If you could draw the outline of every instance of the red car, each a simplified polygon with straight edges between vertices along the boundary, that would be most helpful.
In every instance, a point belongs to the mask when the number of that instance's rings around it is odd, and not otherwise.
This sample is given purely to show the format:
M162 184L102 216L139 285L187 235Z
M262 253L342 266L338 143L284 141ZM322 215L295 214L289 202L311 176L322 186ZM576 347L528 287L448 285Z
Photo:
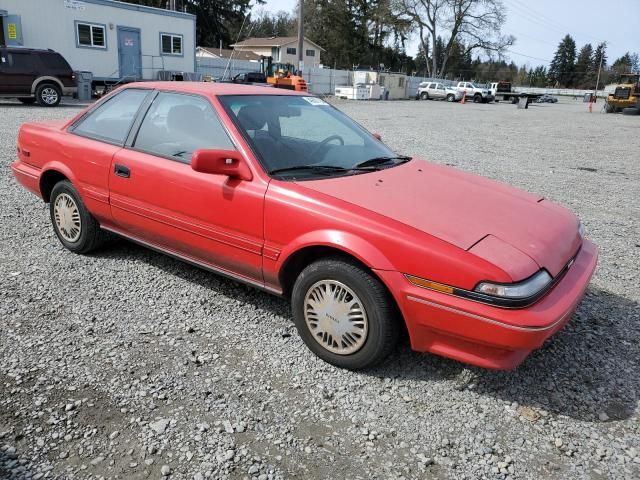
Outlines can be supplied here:
M18 137L18 158L11 167L18 182L50 204L51 221L59 240L72 252L87 253L99 246L106 230L202 267L291 299L294 321L303 340L316 355L337 366L353 369L368 367L390 354L403 330L408 333L413 350L431 352L482 367L512 369L569 321L597 265L597 248L585 238L579 221L571 212L540 197L465 172L397 154L341 112L309 94L263 87L226 84L160 82L133 84L120 88L71 120L23 124Z

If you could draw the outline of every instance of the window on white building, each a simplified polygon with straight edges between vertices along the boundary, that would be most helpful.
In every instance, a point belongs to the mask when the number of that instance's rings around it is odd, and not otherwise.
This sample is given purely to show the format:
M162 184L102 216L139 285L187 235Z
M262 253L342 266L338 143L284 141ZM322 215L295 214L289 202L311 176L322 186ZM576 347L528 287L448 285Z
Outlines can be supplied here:
M96 48L106 48L106 30L104 25L76 22L76 33L78 46Z
M183 55L183 50L182 45L183 39L182 35L171 34L165 33L161 33L161 55Z

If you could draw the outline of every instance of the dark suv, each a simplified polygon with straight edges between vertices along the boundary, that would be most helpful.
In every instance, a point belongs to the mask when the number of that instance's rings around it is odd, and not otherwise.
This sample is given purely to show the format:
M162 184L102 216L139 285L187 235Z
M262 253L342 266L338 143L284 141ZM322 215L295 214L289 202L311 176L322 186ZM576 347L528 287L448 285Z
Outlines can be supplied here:
M249 72L245 73L240 73L233 77L232 83L265 83L267 82L265 74L260 72Z
M70 95L76 92L76 83L75 76L68 62L58 53L52 50L43 50L15 47L0 47L0 97L9 97L18 98L22 103L31 104L37 101L39 105L48 107L59 105L62 95Z

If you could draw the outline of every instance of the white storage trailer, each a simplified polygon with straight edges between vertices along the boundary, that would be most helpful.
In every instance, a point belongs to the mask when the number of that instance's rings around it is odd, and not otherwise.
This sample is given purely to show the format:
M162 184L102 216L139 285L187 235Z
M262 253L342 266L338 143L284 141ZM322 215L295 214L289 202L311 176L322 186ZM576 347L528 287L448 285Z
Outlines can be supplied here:
M157 79L160 71L195 72L195 49L196 19L194 15L174 11L131 4L110 0L0 0L1 41L6 45L55 50L64 56L74 70L91 72L96 83Z

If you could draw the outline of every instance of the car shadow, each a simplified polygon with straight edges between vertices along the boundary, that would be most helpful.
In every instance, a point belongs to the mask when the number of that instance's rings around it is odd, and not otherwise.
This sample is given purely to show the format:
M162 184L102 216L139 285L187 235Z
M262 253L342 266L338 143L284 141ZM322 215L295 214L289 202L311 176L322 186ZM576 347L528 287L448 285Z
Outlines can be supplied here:
M236 300L243 303L250 303L260 307L268 309L271 313L287 317L291 315L288 301L282 298L238 281L193 265L163 253L158 252L115 235L106 245L91 254L91 257L135 261L143 261L169 274L214 291L219 294Z
M535 351L514 371L494 371L469 366L462 363L433 355L411 352L406 339L392 356L380 366L361 372L361 374L384 378L424 381L454 380L454 389L474 391L479 395L492 397L529 408L529 415L537 416L546 412L587 421L609 421L626 419L634 414L640 394L640 306L637 302L591 286L573 318L565 328L546 342L543 347ZM168 256L117 238L117 245L106 247L95 253L95 257L141 260L180 278L194 283L241 302L253 305L285 318L291 318L289 301L233 280L211 273ZM293 322L284 327L294 332Z
M492 397L518 405L525 416L537 418L546 412L586 421L610 421L627 419L635 413L640 393L640 305L636 302L591 286L569 325L531 354L515 371L496 371L467 366L453 360L439 359L438 369L453 372L458 368L455 389L473 391L480 395ZM372 375L417 380L431 380L432 374L422 375L420 367L425 361L420 354L409 354L402 363L396 364L390 362L368 373Z
M0 108L8 108L31 109L51 109L49 108L58 109L62 108L73 109L81 109L91 105L87 103L64 103L64 101L54 107L43 107L37 104L24 104L17 102L0 102Z

